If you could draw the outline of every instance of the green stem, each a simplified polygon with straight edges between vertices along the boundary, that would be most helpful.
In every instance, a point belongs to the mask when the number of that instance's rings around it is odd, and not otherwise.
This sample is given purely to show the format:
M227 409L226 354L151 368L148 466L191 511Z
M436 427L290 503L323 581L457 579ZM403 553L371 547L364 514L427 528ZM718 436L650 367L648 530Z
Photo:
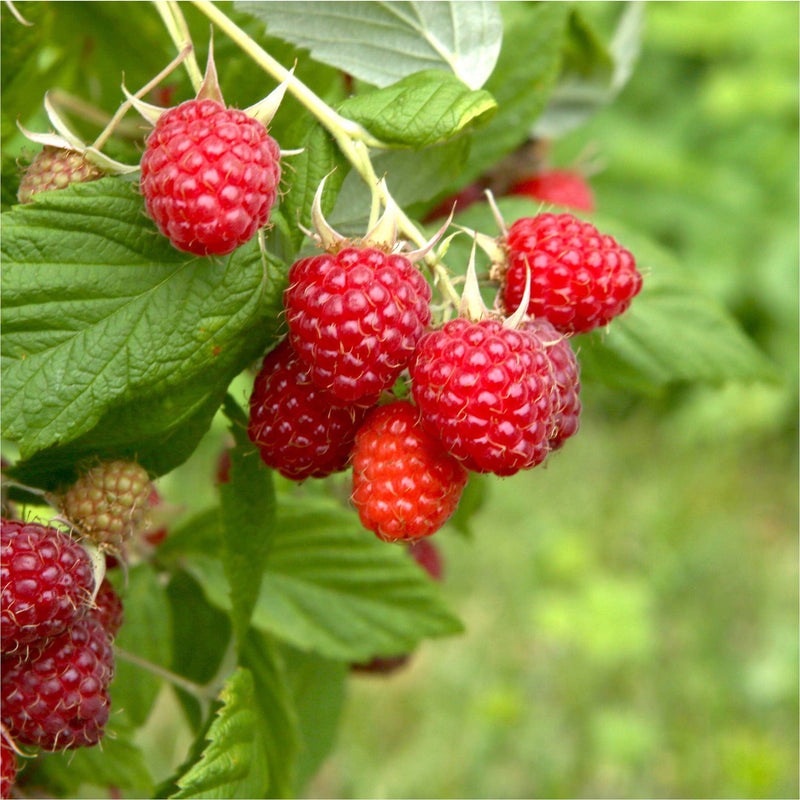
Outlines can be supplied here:
M185 63L186 69L195 92L197 92L202 84L203 76L193 51L193 45L188 27L178 2L174 0L154 0L154 4L179 54L188 47L190 51Z
M214 682L208 686L202 686L156 664L140 657L115 645L114 650L116 656L137 666L148 671L190 694L203 703L207 703L216 696L216 688Z

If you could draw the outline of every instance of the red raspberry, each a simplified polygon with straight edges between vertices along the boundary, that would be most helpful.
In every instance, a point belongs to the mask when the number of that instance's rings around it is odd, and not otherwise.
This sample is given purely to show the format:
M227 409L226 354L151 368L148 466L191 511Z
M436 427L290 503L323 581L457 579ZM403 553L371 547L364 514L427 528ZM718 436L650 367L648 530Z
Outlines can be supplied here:
M89 162L83 154L76 151L46 145L36 156L26 170L19 187L17 196L20 203L25 204L31 202L35 195L41 192L66 188L69 184L89 182L103 177L104 173L100 168Z
M361 663L356 663L351 665L351 670L363 674L386 675L391 674L397 671L401 668L407 665L410 659L410 654L402 654L395 656L376 656L367 662Z
M284 295L290 342L302 360L311 367L310 377L316 385L328 391L343 403L369 407L375 404L383 390L392 386L411 358L417 343L430 321L431 288L422 275L406 257L370 247L347 247L335 254L328 253L303 259L293 264L289 272L289 286Z
M110 581L104 579L99 589L92 605L87 611L88 615L99 621L109 637L113 640L124 622L124 610L122 601Z
M363 525L385 541L413 541L432 534L442 526L455 510L468 477L466 470L444 450L439 440L424 432L419 423L419 411L408 401L398 401L372 410L357 434L351 457L353 468L353 501Z
M541 214L535 217L519 219L510 227L507 240L508 263L500 267L501 297L506 313L512 314L520 304L525 290L528 266L531 274L531 297L527 312L532 317L545 317L560 331L566 333L583 333L604 325L627 309L632 299L641 290L642 280L632 255L609 236L601 235L594 226L569 214Z
M225 255L251 239L259 228L267 223L275 200L281 172L279 146L261 123L239 110L226 108L220 103L210 99L187 101L163 114L148 137L141 163L141 187L148 213L177 249L200 255Z
M568 339L557 331L546 319L526 320L520 329L536 337L547 356L551 367L551 379L553 387L553 401L552 424L548 442L550 451L559 449L565 441L578 432L581 407L580 397L580 374L579 365Z
M3 654L11 653L38 641L60 634L81 614L90 600L95 585L91 562L85 550L68 535L54 528L38 524L2 519L0 537L2 544L2 608L0 612Z
M443 573L443 564L440 552L434 543L429 539L422 539L407 545L408 552L417 563L435 580L441 580Z
M51 751L95 745L101 738L109 715L110 701L107 690L114 673L114 657L110 640L100 623L89 615L78 620L67 630L46 642L41 648L32 653L28 659L10 657L4 660L0 696L2 700L2 721L16 743L35 746Z
M332 404L330 396L311 381L309 367L302 362L285 339L266 356L256 379L250 401L249 438L259 448L263 462L293 480L324 476L345 469L356 432L368 409L342 407Z
M595 210L595 203L593 193L585 178L578 172L559 169L551 169L526 178L512 185L506 194L529 197L543 203L558 205L579 211L590 213Z
M102 462L82 474L78 479L61 497L61 505L65 515L79 530L97 544L107 544L118 549L144 521L149 507L152 485L146 470L134 462L116 460Z
M5 734L0 739L0 796L5 800L11 796L11 791L15 783L18 769L17 758L16 753L7 742Z
M473 322L463 318L456 318L446 323L441 329L427 333L420 342L410 369L413 397L421 412L422 425L429 434L439 438L447 450L469 470L508 476L541 463L546 458L551 404L549 365L537 342L530 335L504 327L499 321L489 319Z
M472 205L485 200L485 187L482 182L476 182L469 185L457 193L448 197L435 206L432 210L428 212L423 221L427 224L438 219L448 218L455 205L456 213L460 213Z

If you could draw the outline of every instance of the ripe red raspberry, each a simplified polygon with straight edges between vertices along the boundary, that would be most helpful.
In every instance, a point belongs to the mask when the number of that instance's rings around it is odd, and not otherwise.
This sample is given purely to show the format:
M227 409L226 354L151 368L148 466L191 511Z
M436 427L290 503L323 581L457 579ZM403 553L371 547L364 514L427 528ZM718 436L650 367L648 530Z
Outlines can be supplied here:
M642 278L636 268L633 256L610 236L601 235L594 226L569 214L541 214L535 217L518 219L509 230L507 239L508 263L499 266L495 273L501 282L501 299L507 314L511 314L518 308L524 294L529 266L531 277L531 297L527 312L532 317L545 317L560 331L566 333L583 333L604 325L627 309L632 299L641 290Z
M595 210L595 203L593 193L585 178L578 172L560 169L551 169L518 181L512 185L506 194L520 196L525 196L544 203L558 205L578 211L590 213Z
M239 110L226 108L221 103L209 99L187 101L163 114L148 137L141 163L141 187L148 213L177 249L200 255L225 255L251 239L259 228L267 223L275 201L281 172L279 146L261 123Z
M439 438L447 450L469 470L508 476L541 463L547 456L549 420L552 413L549 368L546 358L531 335L504 327L499 321L490 319L472 322L462 317L447 322L441 329L427 333L420 342L410 367L413 397L420 409L423 428L431 435Z
M122 600L108 579L104 579L101 584L93 603L87 610L87 615L92 617L100 623L112 641L124 622L124 610Z
M25 171L19 187L17 196L20 203L25 204L31 202L33 196L41 192L66 188L69 184L89 182L103 177L104 173L101 169L93 164L80 152L47 145L39 152Z
M95 585L91 562L85 550L67 534L45 525L2 519L0 538L2 542L2 607L0 611L3 655L21 650L35 642L60 634L81 614L90 600Z
M435 580L441 580L443 573L443 561L439 550L434 543L429 539L422 539L407 545L408 551L414 560Z
M559 449L567 439L574 435L579 429L581 406L579 395L580 391L580 371L577 359L567 338L558 332L550 322L542 318L523 322L520 329L536 337L547 356L551 367L551 379L553 390L552 426L549 435L548 443L550 451Z
M81 475L75 483L65 491L61 498L61 506L65 515L80 531L97 544L108 544L117 550L144 521L149 505L152 485L146 470L134 462L116 460L99 463Z
M114 673L114 657L110 640L99 621L85 615L65 631L47 642L27 659L10 657L4 660L0 696L2 700L2 722L18 744L37 746L50 751L96 745L101 738L109 715L110 701L107 689Z
M355 663L351 665L351 670L355 672L364 674L383 675L392 674L408 664L411 658L410 654L403 654L395 656L377 656L366 662L360 663Z
M296 354L287 340L283 340L275 349L268 353L256 378L250 402L249 438L259 449L263 461L289 479L302 480L311 477L321 477L345 469L356 432L368 409L332 405L330 396L311 381L309 368Z
M414 541L434 533L445 523L455 510L468 477L466 470L444 450L439 440L424 432L420 426L418 409L406 401L398 401L372 410L357 434L351 457L353 468L353 486L352 499L363 525L385 541Z
M383 390L392 386L411 358L417 343L430 321L431 288L419 271L405 256L385 252L373 247L347 247L334 254L328 253L303 259L293 264L289 272L289 286L283 295L290 340L299 357L311 367L310 379L345 404L374 405Z
M17 756L15 752L8 743L4 734L0 740L0 796L5 800L11 796L11 791L16 781L16 777L18 769Z

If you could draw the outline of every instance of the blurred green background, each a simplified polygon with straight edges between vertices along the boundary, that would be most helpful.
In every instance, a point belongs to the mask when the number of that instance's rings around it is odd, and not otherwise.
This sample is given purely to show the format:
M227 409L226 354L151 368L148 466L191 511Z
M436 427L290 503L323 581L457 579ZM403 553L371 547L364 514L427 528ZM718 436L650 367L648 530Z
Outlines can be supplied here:
M543 470L485 483L489 494L469 541L446 529L435 537L446 557L446 592L468 627L465 637L426 643L405 671L390 677L353 677L335 752L308 789L311 797L798 797L797 307L798 303L798 3L648 3L642 54L630 82L614 102L554 146L551 159L562 167L591 152L605 168L592 178L599 210L649 234L676 254L697 283L728 306L786 376L783 386L674 387L655 397L633 397L586 385L582 431ZM616 4L578 4L586 14L600 17Z

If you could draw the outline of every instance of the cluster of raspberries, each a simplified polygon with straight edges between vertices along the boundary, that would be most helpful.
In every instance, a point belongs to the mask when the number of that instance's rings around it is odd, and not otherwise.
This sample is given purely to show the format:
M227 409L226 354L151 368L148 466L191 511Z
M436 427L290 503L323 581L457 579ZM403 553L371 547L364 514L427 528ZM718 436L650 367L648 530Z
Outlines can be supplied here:
M579 429L579 367L568 337L600 327L625 310L642 284L632 256L612 239L570 214L544 214L515 221L501 243L502 260L492 268L498 283L498 311L476 319L460 316L437 327L431 327L431 288L419 270L405 255L365 242L337 242L324 253L299 260L290 267L284 301L288 335L264 358L250 401L249 437L259 448L264 462L292 480L323 477L353 466L352 499L364 526L386 541L414 542L437 531L454 512L471 471L506 476L537 466ZM511 325L509 320L528 292L527 314ZM396 393L399 378L411 394Z
M74 534L49 525L3 517L1 525L1 574L0 631L2 642L2 678L0 682L0 714L2 718L2 798L8 797L17 775L17 753L30 754L30 748L57 751L96 745L103 737L110 710L109 686L116 670L112 643L123 622L123 602L102 571L97 572L83 540L108 552L108 565L114 565L126 542L143 523L144 512L155 502L154 490L145 469L131 461L101 462L84 471L76 481L58 494L58 509L72 523Z

